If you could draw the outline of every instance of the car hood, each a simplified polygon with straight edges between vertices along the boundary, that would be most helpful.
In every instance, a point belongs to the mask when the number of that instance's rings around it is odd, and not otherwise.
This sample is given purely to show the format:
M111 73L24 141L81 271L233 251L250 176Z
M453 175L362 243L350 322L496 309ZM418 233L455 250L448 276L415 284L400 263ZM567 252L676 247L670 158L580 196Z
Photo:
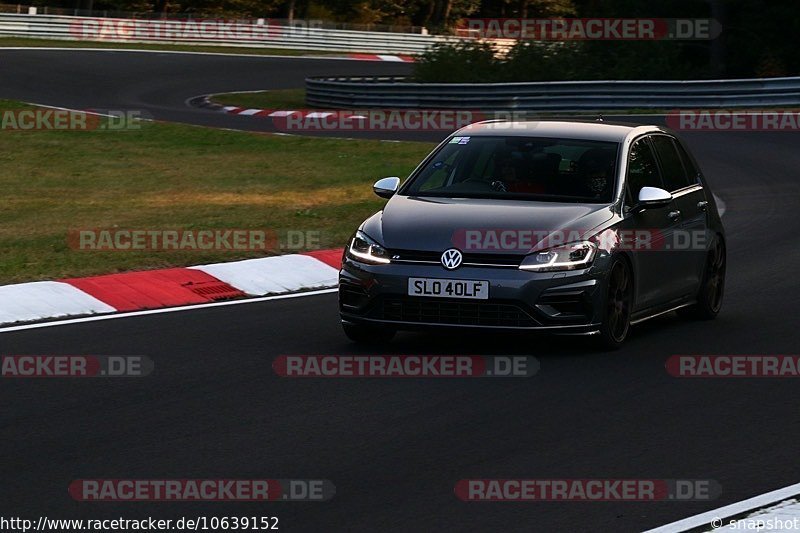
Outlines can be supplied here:
M588 233L613 217L614 213L608 204L591 204L544 202L513 200L415 197L393 196L382 211L377 213L365 222L361 229L390 249L401 250L441 251L450 247L462 248L464 231L475 230L497 233L504 231L535 232L534 235L570 232ZM506 250L485 249L487 253L496 252L510 253Z

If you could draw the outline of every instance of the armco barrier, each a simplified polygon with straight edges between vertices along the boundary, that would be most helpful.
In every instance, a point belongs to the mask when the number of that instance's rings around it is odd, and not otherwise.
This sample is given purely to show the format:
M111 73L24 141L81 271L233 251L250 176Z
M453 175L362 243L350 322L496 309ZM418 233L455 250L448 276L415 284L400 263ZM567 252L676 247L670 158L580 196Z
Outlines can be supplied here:
M412 83L401 77L318 77L306 79L306 99L309 106L328 108L361 109L374 108L471 109L518 111L606 110L643 108L654 109L726 107L784 106L800 104L800 77L782 78L682 81L593 81L453 84L449 83Z
M413 33L375 32L343 30L301 25L291 26L272 24L268 20L262 19L236 22L208 20L165 20L97 18L50 15L25 15L0 13L0 37L21 37L75 41L79 40L124 43L146 43L311 50L323 51L366 52L377 54L419 54L431 47L434 43L458 39L454 37Z

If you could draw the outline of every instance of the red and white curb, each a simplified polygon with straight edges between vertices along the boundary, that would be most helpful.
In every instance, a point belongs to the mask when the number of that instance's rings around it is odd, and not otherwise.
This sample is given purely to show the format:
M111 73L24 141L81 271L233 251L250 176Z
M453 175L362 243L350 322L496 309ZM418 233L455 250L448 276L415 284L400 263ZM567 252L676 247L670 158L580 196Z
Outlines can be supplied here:
M245 108L233 106L220 106L219 110L226 113L244 116L250 116L276 118L283 118L291 116L296 119L314 118L321 119L332 117L339 117L340 115L348 119L363 119L368 117L350 112L341 113L336 111L291 110L279 110L265 109Z
M335 287L338 282L338 271L340 267L341 249L335 249L181 268L162 269L0 286L0 325L70 317L156 309L214 302L218 301Z
M327 129L324 125L340 126L344 130L360 130L364 126L359 122L380 117L380 127L375 129L410 128L412 124L422 129L452 131L467 123L459 122L466 119L462 111L405 109L389 110L326 110L300 109L296 110L251 108L218 104L211 99L212 95L204 95L187 100L188 105L234 115L251 117L272 119L278 130L293 129L288 126L293 123L293 128L315 130L320 128ZM469 123L492 118L489 112L468 112L472 114ZM443 118L437 118L437 114L441 114ZM308 119L316 119L318 123ZM346 125L349 120L351 127Z
M187 100L187 104L191 106L203 108L236 115L264 118L281 118L292 117L296 119L323 119L331 117L341 117L347 119L366 119L367 117L352 111L335 111L306 109L302 110L268 109L250 108L234 106L226 106L215 102L211 100L211 95L204 95Z
M402 55L380 54L368 54L354 53L352 54L348 54L349 59L372 61L406 62L414 62L415 60L414 56Z

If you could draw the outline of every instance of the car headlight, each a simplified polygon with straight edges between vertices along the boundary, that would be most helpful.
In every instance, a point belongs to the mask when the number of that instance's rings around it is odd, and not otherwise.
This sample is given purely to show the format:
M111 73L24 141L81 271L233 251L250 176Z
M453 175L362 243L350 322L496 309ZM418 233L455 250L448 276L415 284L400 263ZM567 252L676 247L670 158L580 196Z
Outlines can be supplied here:
M350 258L364 263L373 264L386 264L390 263L389 255L386 249L380 245L361 231L357 231L350 243L347 250Z
M531 254L525 257L519 268L524 270L544 272L553 271L574 270L588 267L592 262L596 254L597 246L595 243L588 241L581 241L558 246L536 253Z

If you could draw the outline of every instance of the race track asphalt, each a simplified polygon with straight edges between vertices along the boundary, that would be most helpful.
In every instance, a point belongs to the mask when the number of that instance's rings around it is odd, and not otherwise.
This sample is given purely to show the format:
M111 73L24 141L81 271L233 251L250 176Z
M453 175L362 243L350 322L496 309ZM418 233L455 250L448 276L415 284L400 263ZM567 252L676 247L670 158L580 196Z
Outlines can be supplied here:
M189 106L185 101L198 96L226 92L294 88L303 87L305 78L310 76L385 75L404 75L411 71L409 63L282 57L183 54L121 51L117 52L20 50L0 50L0 97L74 109L100 111L133 111L157 120L253 131L275 131L272 119L245 117ZM391 137L399 140L417 138L420 132L398 134ZM381 134L355 131L353 136L380 138ZM447 133L428 133L425 140L440 138Z
M685 134L715 193L725 201L729 265L724 309L715 322L687 322L671 314L636 327L629 342L618 353L594 353L586 338L491 335L402 334L383 354L527 354L541 360L540 374L526 379L432 380L295 380L276 377L270 366L278 355L367 353L349 344L339 329L335 294L314 296L0 333L1 354L81 354L146 355L154 361L155 373L142 379L51 380L4 380L0 383L2 458L0 465L0 516L64 518L278 515L283 531L639 531L797 482L796 450L800 421L796 402L797 380L694 380L670 378L663 365L672 354L797 354L798 269L800 135L793 133L726 133ZM218 91L297 86L307 73L396 71L398 65L301 59L237 59L178 55L0 51L0 97L78 108L141 105L161 119L227 127L227 117L181 107L188 96ZM70 500L66 486L80 478L255 478L329 478L338 491L327 503L83 503ZM713 502L585 503L463 503L452 494L457 479L476 478L651 478L714 479L722 485L722 496Z

